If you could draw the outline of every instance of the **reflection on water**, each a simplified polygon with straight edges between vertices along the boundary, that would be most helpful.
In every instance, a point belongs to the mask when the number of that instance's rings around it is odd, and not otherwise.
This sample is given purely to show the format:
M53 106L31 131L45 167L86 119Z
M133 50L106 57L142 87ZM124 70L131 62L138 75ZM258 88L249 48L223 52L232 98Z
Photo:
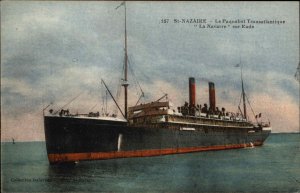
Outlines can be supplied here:
M263 147L232 150L203 152L153 157L90 161L82 162L71 165L49 165L45 149L45 143L41 142L19 143L14 144L10 143L2 143L2 189L6 192L18 192L22 191L31 192L123 192L167 192L269 192L295 192L300 191L300 170L299 166L300 160L300 134L272 134Z

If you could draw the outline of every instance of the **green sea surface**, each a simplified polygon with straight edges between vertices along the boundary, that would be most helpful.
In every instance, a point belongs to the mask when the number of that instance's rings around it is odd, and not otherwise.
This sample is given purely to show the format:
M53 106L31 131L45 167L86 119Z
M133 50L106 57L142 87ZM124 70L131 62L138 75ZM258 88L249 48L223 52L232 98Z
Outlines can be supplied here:
M33 142L1 143L1 192L231 192L279 192L300 192L300 134L271 134L262 147L216 151L212 151L141 158L131 158L93 161L80 162L72 166L68 165L56 166L49 165L46 152L45 142Z

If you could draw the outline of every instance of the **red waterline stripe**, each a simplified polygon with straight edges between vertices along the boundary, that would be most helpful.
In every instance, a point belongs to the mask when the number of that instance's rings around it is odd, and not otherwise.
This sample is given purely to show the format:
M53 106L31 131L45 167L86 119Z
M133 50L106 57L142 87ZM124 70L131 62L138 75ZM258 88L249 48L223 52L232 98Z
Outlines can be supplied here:
M178 148L176 149L172 148L162 149L140 150L133 151L105 152L101 152L79 153L74 153L52 154L48 154L48 158L50 162L50 163L54 163L71 162L83 160L95 160L108 159L119 158L138 157L142 157L155 156L171 154L184 153L203 151L219 150L232 149L243 148L253 146L250 144L234 144L230 145L224 145L205 147L194 147ZM263 142L256 142L252 145L258 146L261 146Z

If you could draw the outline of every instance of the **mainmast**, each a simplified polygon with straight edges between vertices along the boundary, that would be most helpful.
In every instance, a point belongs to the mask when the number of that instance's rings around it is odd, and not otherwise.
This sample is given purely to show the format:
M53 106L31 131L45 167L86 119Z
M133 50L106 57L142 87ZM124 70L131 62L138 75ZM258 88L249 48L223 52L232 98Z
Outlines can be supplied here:
M241 69L241 77L242 87L242 91L243 105L244 115L244 117L247 121L247 111L246 107L245 94L244 86L243 81L242 70L242 66L241 61L240 59Z
M128 96L128 74L127 76L128 68L128 62L127 45L127 30L126 13L126 2L124 1L116 8L117 10L120 6L124 5L125 13L124 11L125 17L125 33L124 42L125 46L124 51L125 49L124 64L124 77L122 86L124 87L124 109L125 119L129 118L128 117L127 113L128 99L127 100Z
M124 84L123 82L124 89L124 93L125 97L124 106L125 117L126 119L128 118L127 111L127 99L128 85L129 85L127 81L127 75L128 63L127 46L127 34L126 17L126 2L124 2L125 14L125 60L124 67L125 65L124 76Z
M244 113L244 117L247 121L247 112L246 108L245 95L244 87L243 82L242 76L241 74L242 86L242 90L243 104Z

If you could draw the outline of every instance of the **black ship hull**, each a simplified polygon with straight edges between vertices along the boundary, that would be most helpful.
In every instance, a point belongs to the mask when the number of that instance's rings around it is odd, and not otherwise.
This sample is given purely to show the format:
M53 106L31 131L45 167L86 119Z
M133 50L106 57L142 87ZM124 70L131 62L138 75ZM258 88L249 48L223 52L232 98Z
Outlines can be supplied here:
M45 116L44 119L46 143L49 162L52 164L67 162L74 162L82 160L109 159L131 157L157 156L161 155L192 152L201 151L231 149L262 145L270 133L270 130L256 129L250 126L238 127L231 127L204 125L193 125L192 127L184 123L178 123L164 122L153 124L148 124L147 126L139 125L131 126L127 122L73 117Z

